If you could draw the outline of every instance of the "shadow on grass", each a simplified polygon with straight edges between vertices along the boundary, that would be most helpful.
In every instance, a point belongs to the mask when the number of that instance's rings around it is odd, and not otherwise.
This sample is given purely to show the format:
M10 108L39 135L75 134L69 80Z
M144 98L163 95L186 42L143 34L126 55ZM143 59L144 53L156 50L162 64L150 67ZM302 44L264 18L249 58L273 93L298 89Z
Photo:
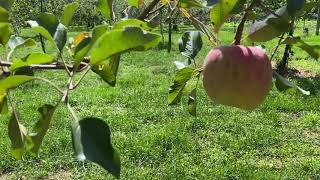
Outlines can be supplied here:
M291 78L295 80L298 86L306 90L310 91L311 95L316 95L320 90L320 75L317 75L313 77L305 77L293 75L292 74Z

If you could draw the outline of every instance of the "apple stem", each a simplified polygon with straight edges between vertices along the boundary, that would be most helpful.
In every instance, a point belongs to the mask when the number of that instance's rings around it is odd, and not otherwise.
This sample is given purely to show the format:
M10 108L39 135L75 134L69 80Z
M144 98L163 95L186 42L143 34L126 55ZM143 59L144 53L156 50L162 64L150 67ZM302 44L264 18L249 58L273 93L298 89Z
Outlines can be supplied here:
M255 5L260 3L260 0L253 0L251 4L250 4L248 8L246 8L245 13L237 29L236 35L235 36L233 45L239 45L241 44L241 40L245 24L248 18L249 14L249 13L253 8Z

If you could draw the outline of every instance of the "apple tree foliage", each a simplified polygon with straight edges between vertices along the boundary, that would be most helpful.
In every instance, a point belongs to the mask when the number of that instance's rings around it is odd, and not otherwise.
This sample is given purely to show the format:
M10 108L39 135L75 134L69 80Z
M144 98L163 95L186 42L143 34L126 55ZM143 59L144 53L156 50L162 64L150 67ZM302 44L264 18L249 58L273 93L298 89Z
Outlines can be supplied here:
M152 0L148 1L140 0L127 0L126 3L137 9L143 7L140 15L133 19L117 18L114 8L119 1L113 0L95 0L93 9L103 15L105 21L110 23L96 26L89 32L79 33L72 42L67 40L68 29L80 3L75 1L62 7L50 6L52 8L61 8L61 15L56 16L52 13L39 13L35 16L31 16L27 23L32 30L46 39L55 49L54 55L50 54L30 52L26 57L18 59L11 56L16 49L37 45L34 40L15 36L12 29L12 20L14 16L11 8L15 0L0 0L0 43L6 50L6 60L0 63L2 73L0 81L0 114L12 113L8 126L10 139L12 143L11 150L13 157L20 160L27 153L37 156L44 138L52 123L54 114L59 107L66 106L74 120L71 125L72 142L75 155L79 161L90 161L96 163L116 177L120 177L121 171L120 154L112 144L110 128L103 120L95 117L78 117L70 103L70 95L78 86L91 70L111 86L115 86L117 81L117 73L121 60L122 55L131 51L144 51L158 46L161 40L161 36L154 32L154 26L150 25L151 19L160 10L164 7L169 9L169 20L179 11L198 31L188 31L184 33L179 42L179 50L186 60L185 62L175 61L178 71L170 88L168 98L168 105L178 104L188 83L193 86L188 94L188 107L190 114L196 116L197 98L197 90L202 71L201 63L197 61L197 56L203 45L203 36L207 37L213 48L219 46L218 34L220 29L227 20L235 15L243 16L235 36L235 44L239 44L245 39L251 42L264 42L281 37L278 46L288 44L299 47L309 53L313 58L318 59L320 55L320 46L305 43L302 38L289 36L284 38L290 29L294 28L294 20L311 9L319 5L318 1L287 0L284 6L277 10L270 9L270 15L252 25L248 33L243 33L245 24L254 9L266 9L265 1L259 0ZM12 102L10 93L20 86L33 81L42 81L49 84L55 89L60 100L54 104L45 104L38 108L39 118L33 129L27 129L21 122L18 109ZM32 76L30 71L38 69L64 69L68 77L66 88L62 89L48 79ZM274 72L275 85L281 92L291 88L295 88L306 94L310 94ZM211 21L213 27L207 25L192 15L191 9L206 9L211 13L207 14ZM72 60L66 61L61 54L65 51L71 54ZM242 34L246 34L246 38L242 38ZM76 79L77 75L80 74L80 78Z

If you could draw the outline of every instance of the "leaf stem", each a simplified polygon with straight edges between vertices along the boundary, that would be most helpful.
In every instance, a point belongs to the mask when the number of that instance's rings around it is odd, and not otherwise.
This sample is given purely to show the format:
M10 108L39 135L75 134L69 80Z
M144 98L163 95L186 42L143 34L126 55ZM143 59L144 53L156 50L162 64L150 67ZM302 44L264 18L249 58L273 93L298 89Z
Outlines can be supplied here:
M64 94L64 91L59 88L59 87L49 80L44 78L38 77L33 78L36 80L40 80L47 83L48 84L55 88L59 93Z
M69 103L67 103L67 107L73 117L76 121L79 121L79 119L74 110Z
M280 46L282 41L284 38L285 33L283 33L280 38L276 47L273 53L272 54L271 58L270 59L271 62L275 56L275 55L277 52Z
M87 66L89 67L85 70L84 74L82 74L82 76L80 78L72 88L72 90L76 89L77 87L77 85L78 87L81 82L91 69L91 66Z

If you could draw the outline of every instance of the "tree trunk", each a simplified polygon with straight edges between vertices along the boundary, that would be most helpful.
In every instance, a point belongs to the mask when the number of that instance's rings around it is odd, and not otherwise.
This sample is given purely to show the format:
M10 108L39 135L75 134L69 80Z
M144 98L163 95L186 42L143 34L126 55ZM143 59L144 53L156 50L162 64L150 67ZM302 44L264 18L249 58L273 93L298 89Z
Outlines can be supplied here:
M319 35L320 27L320 6L318 7L318 11L317 24L316 31L316 35Z
M279 74L284 76L287 75L288 71L288 62L290 57L291 51L292 46L287 44L285 48L284 54L282 60L278 63L277 68L277 70L276 70ZM289 33L289 36L293 36L294 30L293 28L292 28Z
M160 31L162 38L161 49L164 48L164 44L165 42L164 38L163 25L163 19L162 21L163 17L163 11L161 8L160 13Z
M40 35L40 40L42 49L45 54L46 52L46 51L44 39L42 35ZM45 0L40 0L40 12L43 13L44 12L44 8L43 1Z
M167 49L169 54L171 51L172 46L171 48L172 45L172 21L173 20L169 19L168 32L168 45Z

